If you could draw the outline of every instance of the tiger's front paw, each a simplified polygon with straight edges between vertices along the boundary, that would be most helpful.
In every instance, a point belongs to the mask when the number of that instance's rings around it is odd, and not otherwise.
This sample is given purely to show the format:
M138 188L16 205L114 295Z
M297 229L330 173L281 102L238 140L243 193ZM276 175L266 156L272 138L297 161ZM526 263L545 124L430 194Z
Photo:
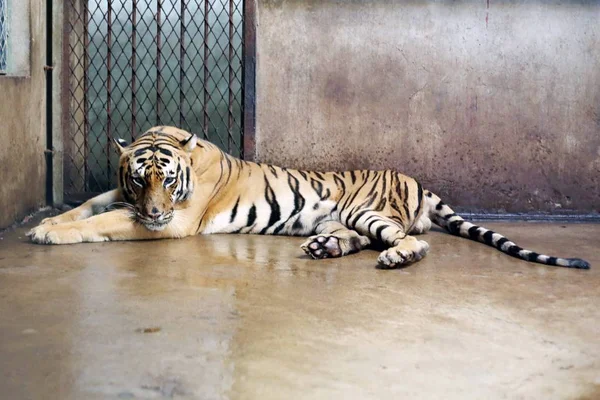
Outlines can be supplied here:
M42 244L70 244L83 242L83 235L79 230L58 225L43 224L45 225L40 225L30 230L27 235L33 243Z
M401 244L395 247L390 248L384 251L379 255L378 260L379 268L386 269L390 269L421 260L427 253L429 249L429 244L424 241L415 241L405 244Z

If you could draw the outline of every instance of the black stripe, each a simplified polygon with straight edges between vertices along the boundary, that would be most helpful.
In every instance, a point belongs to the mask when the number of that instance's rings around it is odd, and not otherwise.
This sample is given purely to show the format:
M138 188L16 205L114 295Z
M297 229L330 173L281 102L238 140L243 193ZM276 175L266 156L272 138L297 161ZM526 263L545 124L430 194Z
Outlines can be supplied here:
M308 177L306 173L302 171L298 171L299 174L306 180L308 180Z
M233 171L232 170L232 163L228 155L224 153L223 153L228 166L228 174L225 182L225 186L228 183L231 177Z
M292 224L292 229L293 231L297 231L304 230L304 226L301 220L301 218L297 218L293 225Z
M120 184L123 189L125 189L125 184L124 167L122 166L120 166L119 171L119 178Z
M493 246L493 239L492 237L495 232L488 230L488 231L484 233L482 237L485 244L490 245L488 246Z
M322 200L323 198L323 184L313 178L311 178L310 182L313 189L318 195Z
M306 202L304 197L301 194L299 190L299 181L293 175L286 171L288 178L288 184L294 196L294 208L292 212L288 218L284 221L274 230L274 234L277 234L282 231L286 224L289 220L300 212L304 207Z
M375 211L383 211L384 208L387 203L387 198L382 196L380 201L375 208Z
M369 193L370 193L374 192L381 179L383 175L384 174L377 174L373 185L369 191Z
M288 221L284 222L283 222L276 227L273 232L274 235L276 235L280 233L283 229L285 227L285 223Z
M232 210L230 218L230 223L233 223L237 214L238 205L240 200L240 197L238 197L238 198L233 209Z
M389 217L389 218L396 222L400 225L404 224L405 221L400 217L398 216L393 216Z
M547 261L547 264L550 265L555 265L555 266L557 265L557 261L558 261L557 257L549 257Z
M181 186L180 188L179 195L176 196L182 200L182 201L188 198L191 194L189 190L190 174L190 170L189 166L186 166L185 176L185 180L183 181ZM183 172L181 172L181 176L183 176ZM179 170L179 165L178 168Z
M281 218L280 207L275 194L265 174L264 178L266 187L265 190L265 198L271 209L270 217L267 225L261 230L260 234L265 234L267 230L277 222Z
M390 202L390 206L399 214L401 214L401 211L398 205L398 203L395 197L391 197Z
M532 252L530 253L529 253L527 257L528 261L531 261L536 262L539 255L538 253Z
M438 210L438 211L442 209L444 205L443 201L439 200L441 201L436 205L436 210Z
M468 232L469 236L470 239L474 240L478 240L480 235L479 234L478 230L481 228L477 226L472 226L474 227L469 228Z
M420 211L422 205L423 193L423 189L420 183L419 182L415 182L417 183L418 191L418 200L417 198L418 203L417 207L414 213L414 217L417 217Z
M497 241L496 246L499 250L501 250L503 245L504 244L510 240L505 237L503 237Z
M389 227L389 225L383 225L379 227L378 227L376 231L376 235L377 239L381 242L383 241L382 236L382 231Z
M277 172L276 171L274 167L270 165L268 167L273 175L276 177L274 178L278 178Z
M369 181L365 180L363 182L355 191L351 192L352 194L348 196L341 208L343 211L346 207L346 206L352 203L362 189L368 182Z
M288 184L294 195L294 209L292 213L292 216L296 214L304 208L305 204L305 199L302 195L299 189L299 180L288 172Z
M318 179L324 180L324 178L322 174L318 172L313 172L313 174L317 176Z
M249 211L248 215L247 222L246 226L249 227L253 225L256 219L256 206L253 204Z
M377 222L382 221L379 219L375 219L369 223L367 229L370 233L372 225L376 223ZM371 218L370 216L369 218ZM365 222L366 224L366 221Z
M134 157L137 157L143 154L147 151L151 149L151 147L144 147L139 149L134 152Z
M159 152L168 156L171 157L173 156L173 154L170 150L159 147L158 150Z
M340 188L342 192L342 197L345 192L346 187L344 181L339 177L337 175L334 175L334 181L338 187L339 188Z
M370 207L374 201L378 194L377 192L373 192L364 202L352 208L352 209L348 214L346 218L345 223L346 226L351 226L349 225L349 221L352 215L355 211L356 210L362 210L367 209L364 211L370 211ZM354 226L354 224L351 225Z
M242 171L242 165L243 165L239 159L235 159L236 161L236 165L238 170L237 175L237 179L239 179Z
M405 212L405 216L408 220L410 218L410 214L408 206L409 193L409 189L406 180L404 183L404 188L403 207Z
M356 182L356 178L355 171L350 171L351 180L353 184Z
M387 176L388 171L385 171L383 174L383 180L382 178L383 183L382 190L381 188L381 193L383 198L387 197L387 182L388 180L386 176Z
M447 220L453 217L457 216L457 214L455 213L450 213L452 214L448 214L442 218L446 219L444 220Z
M522 248L516 245L512 245L507 249L507 253L513 256L519 257L519 255L518 253L523 250Z
M354 227L360 218L365 214L371 210L368 209L364 209L356 214L356 215L350 223L349 226L347 223L347 226L352 227Z
M447 229L451 234L458 235L460 234L460 229L461 225L466 221L462 220L457 220L449 223Z
M129 187L128 189L126 177L127 173L123 170L125 169L121 165L119 173L121 181L121 191L123 195L123 196L128 203L134 203L133 196L131 195L131 191ZM128 172L130 170L129 165L127 168Z
M177 199L183 200L183 199L182 195L187 184L185 180L184 175L181 169L181 164L177 164L177 168L176 175L179 182L177 188L175 192L175 195Z

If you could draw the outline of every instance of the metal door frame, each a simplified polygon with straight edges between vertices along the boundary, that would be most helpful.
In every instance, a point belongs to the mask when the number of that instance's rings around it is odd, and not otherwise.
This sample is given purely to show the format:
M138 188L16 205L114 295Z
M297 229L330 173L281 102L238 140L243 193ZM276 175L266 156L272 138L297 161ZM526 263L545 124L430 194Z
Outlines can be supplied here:
M71 107L69 65L70 50L69 41L69 25L71 9L61 1L47 0L47 22L53 26L47 31L48 79L49 83L46 109L48 134L47 165L47 203L51 205L68 204L78 204L96 194L91 192L77 194L64 198L64 150L70 139L70 115ZM243 24L241 102L242 113L241 122L242 143L241 148L243 160L255 161L256 99L256 28L257 0L243 0Z

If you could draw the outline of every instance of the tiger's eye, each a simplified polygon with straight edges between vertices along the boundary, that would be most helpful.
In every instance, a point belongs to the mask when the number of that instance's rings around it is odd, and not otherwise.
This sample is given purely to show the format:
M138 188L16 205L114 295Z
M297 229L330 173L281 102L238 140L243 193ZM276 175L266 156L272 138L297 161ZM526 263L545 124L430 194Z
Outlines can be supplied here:
M168 186L175 182L175 178L173 177L167 177L166 179L165 177L164 184L166 186Z
M132 179L133 183L140 187L144 187L145 183L145 182L142 178L138 177L132 177Z

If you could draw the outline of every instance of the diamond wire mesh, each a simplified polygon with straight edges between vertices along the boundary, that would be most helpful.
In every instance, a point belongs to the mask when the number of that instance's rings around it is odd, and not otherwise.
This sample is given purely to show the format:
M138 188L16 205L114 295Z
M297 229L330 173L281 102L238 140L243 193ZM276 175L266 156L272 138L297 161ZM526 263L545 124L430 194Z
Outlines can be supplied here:
M5 73L7 65L7 44L8 28L7 5L7 0L0 0L0 74Z
M242 58L243 34L242 30L243 0L67 0L70 6L67 26L69 62L69 120L65 142L65 168L64 185L66 194L103 191L115 186L118 158L111 146L112 138L119 137L130 141L153 125L175 125L211 141L230 153L240 157L242 150Z

